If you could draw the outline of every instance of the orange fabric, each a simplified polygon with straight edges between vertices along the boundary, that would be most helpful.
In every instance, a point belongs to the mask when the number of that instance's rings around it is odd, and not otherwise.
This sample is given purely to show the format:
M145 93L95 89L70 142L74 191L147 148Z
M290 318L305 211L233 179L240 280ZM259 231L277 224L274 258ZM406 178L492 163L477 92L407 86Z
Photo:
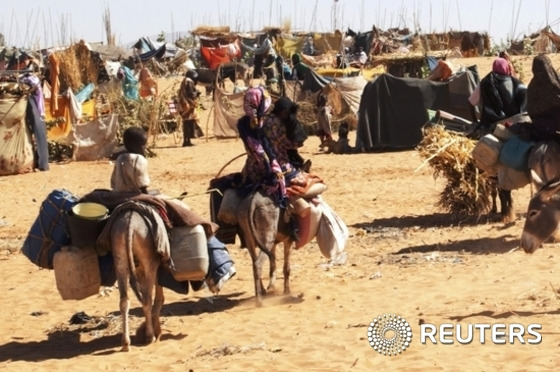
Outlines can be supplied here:
M157 83L153 78L149 70L145 67L143 67L140 72L139 76L140 88L139 92L141 97L156 96L158 95L158 87Z
M45 99L45 121L47 122L52 121L57 118L64 118L64 121L53 126L48 130L47 134L48 140L55 140L60 138L64 138L69 134L72 129L73 124L68 99L60 95L54 104L52 99ZM96 101L92 99L82 103L82 117L96 117L95 105ZM52 108L56 105L57 109Z
M226 47L216 48L205 47L201 47L201 52L202 56L208 65L211 70L215 69L221 64L226 63L231 61L229 51L227 45Z
M323 183L323 180L319 176L300 171L294 178L290 180L290 186L287 186L286 189L287 195L292 195L301 196L305 195L311 186L317 183Z
M48 58L49 58L50 71L51 93L51 97L58 97L59 92L60 88L59 76L60 72L60 65L59 60L55 53L51 53ZM54 111L58 110L58 101L55 100L53 106L52 104L50 113L54 115Z

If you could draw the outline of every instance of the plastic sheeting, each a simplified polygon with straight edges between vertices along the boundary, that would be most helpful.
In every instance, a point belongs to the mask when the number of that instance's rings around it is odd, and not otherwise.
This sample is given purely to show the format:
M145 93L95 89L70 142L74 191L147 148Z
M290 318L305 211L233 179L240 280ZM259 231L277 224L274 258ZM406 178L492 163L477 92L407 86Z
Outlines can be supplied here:
M418 145L422 138L421 128L428 120L428 110L442 110L454 115L470 120L475 120L473 111L467 99L476 86L474 74L469 69L452 77L448 82L435 82L424 79L412 78L399 78L386 73L372 81L368 82L363 91L359 109L359 118L357 130L356 148L368 151L377 151L403 149L409 149Z
M9 175L26 173L33 170L34 163L33 146L32 148L31 134L26 124L26 111L28 100L24 97L10 98L0 99L0 175Z
M83 123L75 124L72 130L63 142L74 145L73 156L73 160L78 161L92 161L110 157L118 144L117 133L119 124L118 124L118 114L113 114L99 117L94 120Z

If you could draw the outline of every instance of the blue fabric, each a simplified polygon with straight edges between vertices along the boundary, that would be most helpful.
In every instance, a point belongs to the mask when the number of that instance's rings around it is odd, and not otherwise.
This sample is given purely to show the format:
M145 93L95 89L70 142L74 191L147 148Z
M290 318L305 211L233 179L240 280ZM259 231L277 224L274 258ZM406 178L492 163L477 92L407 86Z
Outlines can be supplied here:
M219 240L214 236L208 239L209 266L208 277L211 277L214 283L218 283L229 271L233 266L233 261L230 256L225 244Z
M89 99L90 99L91 95L95 88L95 85L92 83L90 83L87 85L75 95L75 100L76 98L77 102L82 103Z
M431 71L432 71L436 68L438 63L438 59L435 57L431 56L427 56L426 58L427 60L428 66L430 70Z
M60 250L62 246L67 246L70 242L70 238L69 231L65 214L78 202L78 198L67 190L61 189L57 189L52 191L42 203L39 211L39 215L34 222L22 247L22 253L32 262L38 266L44 268L53 269L53 262L54 254Z
M138 85L138 81L134 75L131 69L123 65L120 69L120 71L118 71L122 73L122 88L125 98L132 100L139 100Z
M30 96L26 109L26 123L32 132L35 138L36 146L35 160L37 168L42 171L49 170L49 159L47 135L46 124L39 112L36 101Z
M528 142L521 139L517 136L513 136L505 142L502 146L500 150L499 158L499 162L505 165L515 169L519 171L526 171L528 168L528 161L529 153L534 144L532 142Z

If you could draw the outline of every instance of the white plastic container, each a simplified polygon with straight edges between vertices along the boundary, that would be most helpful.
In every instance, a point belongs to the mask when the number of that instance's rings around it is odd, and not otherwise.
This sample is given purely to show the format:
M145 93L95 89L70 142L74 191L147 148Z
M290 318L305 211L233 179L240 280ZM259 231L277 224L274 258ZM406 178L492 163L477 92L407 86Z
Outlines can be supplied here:
M203 280L208 272L209 264L209 260L206 235L202 225L197 225L193 227L184 226L178 227L172 227L170 239L170 248L171 258L173 262L174 268L171 272L175 280L179 281L196 280Z
M498 170L499 161L499 156L502 146L502 142L498 138L491 134L487 134L480 139L472 150L472 156L477 166L484 171L492 175L496 175Z
M101 277L98 256L93 246L80 248L73 246L66 246L54 254L53 261L53 265L56 283L57 288L63 300L80 300L99 293L101 282Z

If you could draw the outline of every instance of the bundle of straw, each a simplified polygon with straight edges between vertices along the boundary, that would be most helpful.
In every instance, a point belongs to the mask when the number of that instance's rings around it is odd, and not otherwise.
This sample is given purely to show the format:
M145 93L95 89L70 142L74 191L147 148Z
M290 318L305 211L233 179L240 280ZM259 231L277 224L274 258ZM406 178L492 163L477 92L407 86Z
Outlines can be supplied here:
M425 160L422 166L427 163L434 169L434 178L447 178L447 184L441 193L437 205L447 212L458 215L480 216L489 212L492 207L491 195L496 186L495 180L486 173L481 172L476 166L471 154L476 142L461 135L445 130L443 125L429 125L423 127L423 138L417 148L421 156Z

